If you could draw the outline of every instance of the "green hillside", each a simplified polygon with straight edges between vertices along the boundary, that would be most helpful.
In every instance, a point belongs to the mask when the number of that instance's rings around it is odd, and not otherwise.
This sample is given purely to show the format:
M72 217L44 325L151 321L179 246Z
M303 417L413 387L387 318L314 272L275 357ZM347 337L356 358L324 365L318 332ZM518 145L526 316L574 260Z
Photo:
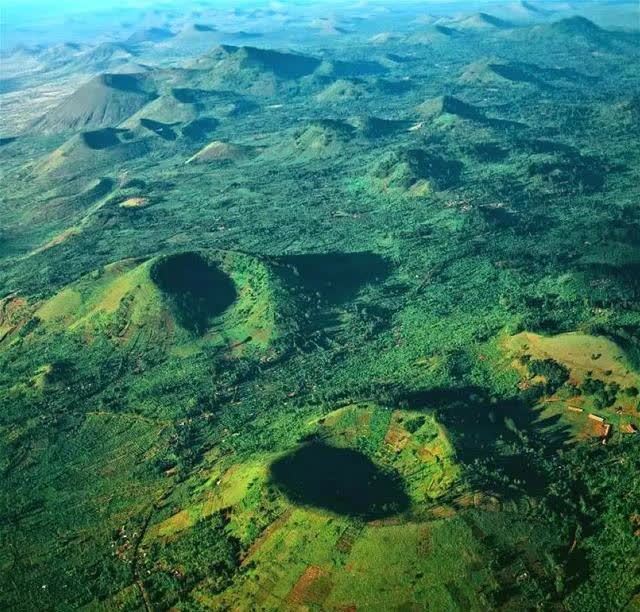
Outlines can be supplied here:
M0 610L251 611L475 611L632 612L640 607L640 110L640 50L636 7L624 2L505 2L472 6L468 3L324 3L133 3L80 9L51 5L45 14L14 6L3 25L0 71Z
M154 98L155 94L152 83L143 75L125 74L103 74L89 81L45 116L34 123L31 130L44 133L51 133L94 128L113 127L132 115Z

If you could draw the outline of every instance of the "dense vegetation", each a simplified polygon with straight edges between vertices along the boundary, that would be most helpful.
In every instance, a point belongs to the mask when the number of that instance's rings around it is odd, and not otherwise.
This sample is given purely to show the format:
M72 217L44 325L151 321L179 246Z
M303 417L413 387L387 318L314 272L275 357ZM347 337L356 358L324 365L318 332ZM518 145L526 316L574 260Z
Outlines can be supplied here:
M279 609L595 610L632 610L640 606L640 379L640 35L522 2L516 14L477 14L429 24L401 6L383 19L375 13L305 35L235 33L211 51L217 30L197 21L178 33L161 27L129 33L124 42L5 51L5 63L34 61L42 68L2 81L3 95L92 74L69 96L0 138L0 607L4 609ZM245 12L238 8L236 19L270 19Z

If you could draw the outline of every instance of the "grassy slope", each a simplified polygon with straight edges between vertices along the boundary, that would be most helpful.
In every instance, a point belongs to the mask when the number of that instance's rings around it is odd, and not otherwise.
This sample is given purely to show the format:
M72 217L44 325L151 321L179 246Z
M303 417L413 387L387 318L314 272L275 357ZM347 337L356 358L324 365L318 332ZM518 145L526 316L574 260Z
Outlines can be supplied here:
M33 371L28 366L10 388L3 390L3 400L35 406L48 402L66 387L77 397L64 407L52 404L47 423L19 412L3 415L14 423L2 428L3 449L1 465L14 493L2 497L2 511L8 523L22 526L9 540L3 568L14 576L7 601L16 602L26 583L41 582L48 586L27 599L35 606L66 600L65 588L77 598L78 583L86 580L80 572L102 572L114 550L110 545L112 534L134 517L144 515L174 486L170 467L161 469L176 433L168 409L128 400L126 391L113 395L113 403L95 399L95 391L114 384L93 378L94 368L117 363L116 379L128 377L127 370L136 376L140 389L158 384L152 363L140 364L152 349L175 354L173 367L194 374L188 361L201 352L218 350L232 358L256 351L262 354L277 334L272 300L277 299L271 274L263 263L238 253L213 254L238 285L238 301L215 322L205 336L195 339L173 321L170 306L149 275L156 259L119 261L85 277L39 305L32 305L4 341L2 350L10 363L14 354L28 350L36 358ZM102 593L125 588L131 579L128 565L142 527L134 521L127 541L119 543L117 573L110 585L105 574ZM49 585L50 559L63 554L71 573L68 579ZM23 533L40 533L56 526L55 548L44 538L23 539ZM66 549L90 538L95 544L84 559L77 548ZM56 444L47 443L47 430L54 422L59 433ZM41 322L30 332L24 327L30 316ZM29 492L35 482L41 494L34 500ZM61 352L68 355L64 363L55 358ZM72 344L76 344L76 354L66 353Z

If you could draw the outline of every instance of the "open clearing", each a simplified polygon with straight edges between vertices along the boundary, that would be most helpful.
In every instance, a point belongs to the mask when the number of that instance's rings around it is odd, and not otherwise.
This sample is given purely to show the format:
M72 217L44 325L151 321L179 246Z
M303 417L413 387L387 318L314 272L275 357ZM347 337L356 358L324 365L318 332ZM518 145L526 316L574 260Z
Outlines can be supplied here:
M529 377L526 366L520 360L524 355L537 360L552 360L566 367L569 373L569 388L563 387L540 403L541 418L561 417L571 428L574 440L597 438L605 439L611 432L609 427L613 425L615 431L631 434L640 423L639 402L637 390L640 386L640 376L632 367L623 351L612 341L604 337L575 332L551 336L543 336L528 332L523 332L506 340L507 351L514 357L513 364L524 378L522 385L527 386L542 382L535 377ZM575 394L570 392L570 388L585 389L590 380L600 381L605 389L612 389L609 404L604 406L588 393Z
M608 339L600 336L592 336L578 332L574 332L552 336L543 336L528 332L522 332L508 340L508 348L531 356L536 359L543 359L550 358L566 366L571 372L571 380L576 384L581 384L589 372L592 378L618 383L622 388L637 385L640 378L637 373L633 371L624 353L615 343Z

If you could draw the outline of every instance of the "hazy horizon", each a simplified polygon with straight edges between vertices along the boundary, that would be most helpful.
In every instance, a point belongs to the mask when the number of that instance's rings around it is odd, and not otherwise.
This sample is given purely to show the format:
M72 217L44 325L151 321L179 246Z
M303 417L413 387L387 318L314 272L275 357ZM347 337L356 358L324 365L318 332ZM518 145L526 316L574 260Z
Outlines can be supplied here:
M395 3L383 0L312 2L305 0L270 1L266 0L202 0L184 3L173 0L158 3L150 0L121 0L115 3L107 0L99 0L89 3L82 0L68 0L62 3L51 0L27 0L23 2L4 1L0 6L0 50L5 51L22 44L30 46L61 42L89 43L93 40L114 41L140 27L172 27L172 16L180 15L184 18L219 21L224 28L225 13L241 18L245 15L251 28L251 17L247 10L266 10L283 17L300 18L348 18L384 10L389 16L429 14L436 16L451 16L480 10L500 14L512 12L522 5L522 0L506 0L502 2L494 0L408 0ZM623 0L608 0L604 2L577 0L570 2L559 2L555 0L534 0L530 4L551 11L557 9L589 12L594 19L619 27L640 27L640 21L637 25L624 19L619 23L606 6L625 6L631 4ZM403 27L401 22L392 22L389 27Z

